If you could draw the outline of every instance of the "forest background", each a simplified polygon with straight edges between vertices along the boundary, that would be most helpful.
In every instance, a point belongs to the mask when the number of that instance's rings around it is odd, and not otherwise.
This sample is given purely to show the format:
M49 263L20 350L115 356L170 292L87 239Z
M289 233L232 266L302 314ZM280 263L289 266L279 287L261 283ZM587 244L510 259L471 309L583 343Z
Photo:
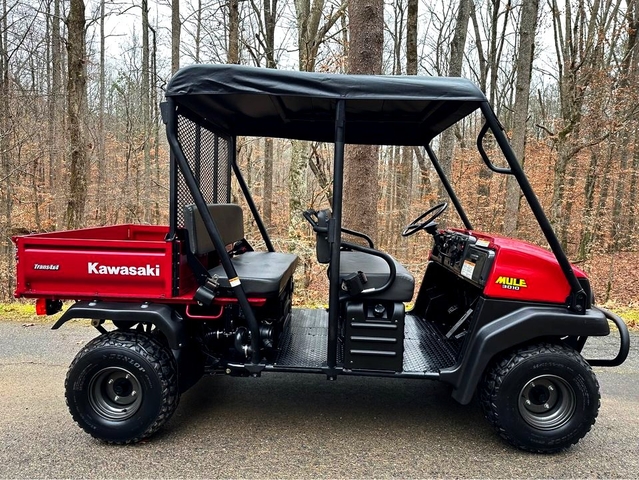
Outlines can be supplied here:
M13 235L117 223L167 224L168 203L168 152L158 106L169 78L178 67L194 63L232 63L309 71L463 76L477 83L493 104L571 261L589 273L598 301L633 305L639 294L638 246L639 102L638 0L349 0L150 0L0 0L0 300L9 301L15 288ZM327 296L325 270L315 262L312 232L301 220L301 210L329 206L332 150L328 145L245 137L239 141L239 161L277 247L302 255L296 287L300 303L325 303ZM418 279L425 267L431 239L425 234L401 239L400 229L421 212L446 197L421 149L390 147L361 151L353 146L345 190L356 198L370 199L378 214L358 215L357 209L346 210L346 226L371 233L381 248L395 255ZM476 229L515 236L546 247L545 240L527 205L506 178L484 169L474 146L482 118L473 115L432 143ZM452 227L462 224L452 212L442 222ZM246 224L249 239L259 239L256 227ZM366 26L379 18L379 32Z

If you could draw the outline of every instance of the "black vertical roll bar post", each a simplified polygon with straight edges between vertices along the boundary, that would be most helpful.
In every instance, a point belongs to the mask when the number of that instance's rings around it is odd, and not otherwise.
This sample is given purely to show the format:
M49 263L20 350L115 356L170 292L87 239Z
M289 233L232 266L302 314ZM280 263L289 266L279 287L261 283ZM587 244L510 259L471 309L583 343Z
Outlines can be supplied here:
M473 228L459 200L454 191L454 190L440 164L437 157L431 147L429 143L424 146L429 158L439 177L454 206L464 225L467 230L472 230Z
M251 363L255 365L259 364L260 356L260 338L259 325L252 310L232 262L209 210L186 158L179 144L177 133L177 112L174 100L170 96L167 100L168 106L167 138L172 151L195 203L199 211L205 227L215 247L223 267L247 321L251 335Z
M502 127L488 103L481 103L481 110L488 126L492 132L510 168L512 174L516 179L537 221L571 288L571 294L568 307L577 313L585 314L587 302L587 297L573 270L571 265L557 238L551 225L544 212L542 207L512 149ZM482 134L488 129L483 128ZM478 141L482 139L481 132Z
M329 283L328 344L327 355L328 377L334 379L337 360L337 342L340 307L339 297L340 293L340 280L339 276L340 266L341 229L343 191L344 158L345 142L345 100L338 100L336 106L334 157L333 197L332 216L328 224L328 239L331 246L331 257Z
M232 137L230 149L231 153L231 164L233 171L257 225L266 247L269 252L274 252L274 248L262 219L248 187L238 166L236 156L236 152L235 137Z

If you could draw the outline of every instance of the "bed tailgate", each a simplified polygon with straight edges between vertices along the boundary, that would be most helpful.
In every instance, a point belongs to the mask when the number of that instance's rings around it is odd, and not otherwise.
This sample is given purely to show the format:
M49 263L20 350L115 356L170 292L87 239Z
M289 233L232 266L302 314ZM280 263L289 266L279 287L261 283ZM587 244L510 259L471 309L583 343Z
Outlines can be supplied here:
M15 297L45 297L77 299L114 298L170 298L172 293L172 255L173 243L164 239L169 227L133 225L120 225L15 237L17 285Z

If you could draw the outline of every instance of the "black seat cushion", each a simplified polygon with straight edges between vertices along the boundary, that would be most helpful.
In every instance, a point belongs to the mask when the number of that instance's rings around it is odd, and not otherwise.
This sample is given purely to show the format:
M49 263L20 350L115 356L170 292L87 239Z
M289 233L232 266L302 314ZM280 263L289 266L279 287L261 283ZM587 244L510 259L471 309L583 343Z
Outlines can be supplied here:
M266 296L277 295L283 290L293 274L299 258L294 254L274 252L247 252L231 259L245 292L249 296ZM229 280L221 264L208 271L212 276L217 275L220 287L230 288Z
M343 251L340 255L340 279L362 270L368 280L364 288L377 288L383 286L386 282L390 273L389 267L385 260L380 257L363 252L351 251ZM388 300L402 302L411 300L414 292L414 277L400 263L393 259L395 264L396 272L396 277L394 282L386 291L376 294L362 294L360 298L367 298L381 300Z

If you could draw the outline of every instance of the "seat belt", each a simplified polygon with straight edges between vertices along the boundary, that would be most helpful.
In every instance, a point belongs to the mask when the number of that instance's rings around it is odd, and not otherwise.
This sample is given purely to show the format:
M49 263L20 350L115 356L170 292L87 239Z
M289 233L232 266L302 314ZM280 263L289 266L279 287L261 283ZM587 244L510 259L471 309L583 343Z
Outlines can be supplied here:
M360 294L361 292L365 290L365 285L368 281L366 276L363 271L358 271L347 276L342 279L341 285L341 289L347 292L353 296Z
M189 233L187 229L183 230L186 249L187 262L194 273L197 282L200 286L197 290L193 298L204 305L210 305L215 297L216 291L219 285L217 278L217 276L211 276L206 268L191 250L189 239Z

